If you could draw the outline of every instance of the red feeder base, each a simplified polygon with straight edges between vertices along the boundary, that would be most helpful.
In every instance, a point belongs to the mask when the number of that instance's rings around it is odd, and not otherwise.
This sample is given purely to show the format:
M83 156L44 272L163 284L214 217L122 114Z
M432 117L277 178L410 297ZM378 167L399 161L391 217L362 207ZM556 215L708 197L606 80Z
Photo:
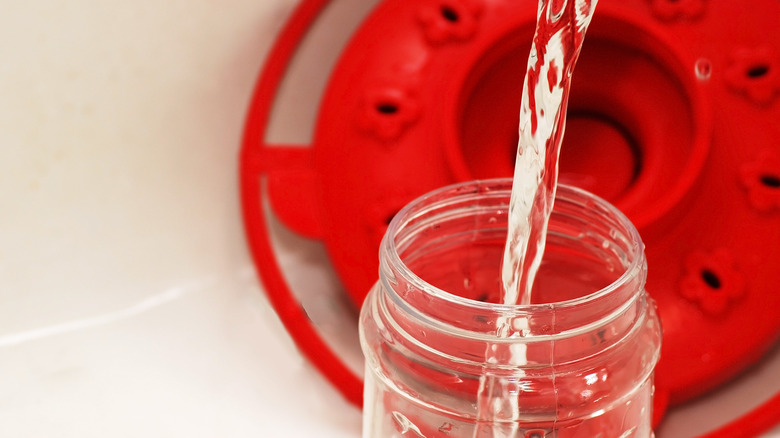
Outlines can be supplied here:
M695 397L727 380L762 356L780 332L780 272L776 248L780 238L780 35L777 31L780 3L774 0L747 3L724 0L600 0L574 76L559 180L593 191L620 207L637 226L646 244L650 274L647 287L657 302L664 329L662 358L656 372L657 409ZM511 175L516 143L521 83L535 22L535 3L494 0L386 0L380 3L352 37L332 74L321 105L313 144L308 147L267 144L265 135L276 92L294 51L328 1L304 1L279 39L258 85L248 120L241 160L241 188L249 243L273 305L299 345L348 398L359 403L362 384L316 334L280 273L270 242L261 202L267 196L276 215L293 230L324 242L335 269L357 307L376 279L378 244L390 217L406 203L424 192L456 181Z

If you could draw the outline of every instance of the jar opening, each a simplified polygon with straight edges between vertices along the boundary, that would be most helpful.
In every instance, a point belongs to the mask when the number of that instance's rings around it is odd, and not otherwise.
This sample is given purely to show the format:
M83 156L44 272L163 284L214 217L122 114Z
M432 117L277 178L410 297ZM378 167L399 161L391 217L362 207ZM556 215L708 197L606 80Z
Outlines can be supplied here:
M445 187L422 196L400 211L391 222L385 237L381 253L382 269L387 269L408 288L423 291L429 299L482 312L522 313L581 307L613 295L637 282L644 283L645 261L641 240L636 229L622 213L605 201L585 191L565 185L559 185L555 208L549 226L547 250L535 284L530 305L503 304L500 268L507 227L507 215L511 183L509 178L468 182Z

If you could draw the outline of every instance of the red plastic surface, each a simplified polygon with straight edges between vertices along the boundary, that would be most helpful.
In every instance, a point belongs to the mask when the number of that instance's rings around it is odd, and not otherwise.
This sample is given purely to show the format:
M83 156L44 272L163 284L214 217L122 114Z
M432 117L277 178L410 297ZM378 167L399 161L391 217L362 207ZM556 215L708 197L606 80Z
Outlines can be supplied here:
M657 302L664 329L664 344L657 374L658 400L677 404L720 384L758 359L780 334L780 273L777 246L780 239L780 34L777 30L780 2L768 0L747 3L724 0L601 0L573 79L568 128L562 150L561 179L600 194L621 208L636 224L646 244L650 274L647 287ZM321 105L314 142L309 149L265 144L265 129L279 83L293 52L327 1L304 1L279 39L259 83L249 115L242 154L241 181L245 220L250 246L272 303L304 352L353 402L360 399L360 382L323 343L283 279L270 246L262 204L267 195L275 213L294 231L324 241L334 266L353 300L359 304L377 277L377 248L387 222L398 209L417 195L452 182L495 176L510 176L516 143L520 87L535 20L535 2L512 2L501 0L385 0L366 19L342 54Z
M266 290L269 300L292 337L312 364L352 403L362 406L362 380L352 372L330 348L311 322L285 279L278 263L271 243L265 206L266 196L270 197L273 203L274 196L266 193L262 185L281 186L312 178L308 152L299 148L279 147L269 147L265 141L266 130L276 92L297 46L310 26L327 4L329 0L311 0L301 4L284 29L272 51L266 64L252 100L245 129L240 159L240 183L244 222L251 253ZM295 206L295 210L304 210L315 207L316 199L301 192L302 199L282 197L282 202ZM310 227L316 228L316 222L309 222Z

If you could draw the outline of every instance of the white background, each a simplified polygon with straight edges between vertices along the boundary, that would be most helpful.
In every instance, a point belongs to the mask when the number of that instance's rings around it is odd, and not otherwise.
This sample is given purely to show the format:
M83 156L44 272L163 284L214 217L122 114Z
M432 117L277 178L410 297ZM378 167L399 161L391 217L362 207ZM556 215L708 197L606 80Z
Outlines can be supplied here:
M0 3L0 437L359 437L360 411L346 403L300 356L265 299L247 253L237 195L237 159L246 108L258 73L273 39L297 2L293 0L171 1L6 0ZM673 413L659 438L683 437L724 421L779 388L776 377L780 361L775 357L721 395ZM280 257L293 279L321 269L309 255L319 250L282 233ZM278 118L271 133L299 142L301 129L294 118ZM306 93L292 94L287 105L311 116L314 107ZM298 72L315 89L325 81L327 69ZM322 30L317 37L341 41L350 28L335 26ZM340 0L341 11L365 9L368 1Z

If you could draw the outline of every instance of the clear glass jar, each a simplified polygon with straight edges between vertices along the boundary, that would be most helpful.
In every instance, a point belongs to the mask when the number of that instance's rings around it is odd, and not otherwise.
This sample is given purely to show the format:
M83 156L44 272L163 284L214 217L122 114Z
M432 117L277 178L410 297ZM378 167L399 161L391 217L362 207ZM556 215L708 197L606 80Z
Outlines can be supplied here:
M380 278L363 305L360 322L361 343L366 361L363 437L523 437L527 438L602 437L651 437L653 370L660 354L661 330L653 303L644 290L646 267L643 245L635 228L623 214L602 199L576 188L560 186L550 223L545 256L528 306L501 305L500 265L505 241L511 179L465 182L429 193L408 205L392 220L380 248Z

